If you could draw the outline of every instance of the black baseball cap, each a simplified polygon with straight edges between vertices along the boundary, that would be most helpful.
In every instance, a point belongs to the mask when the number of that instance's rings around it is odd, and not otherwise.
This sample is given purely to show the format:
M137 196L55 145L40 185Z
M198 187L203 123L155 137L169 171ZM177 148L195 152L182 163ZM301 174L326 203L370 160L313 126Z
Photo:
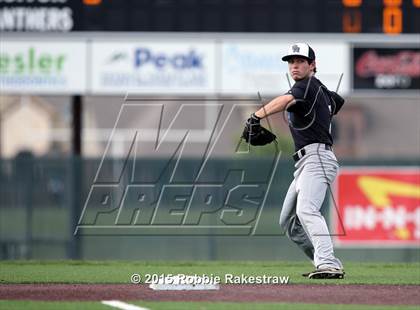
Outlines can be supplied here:
M304 43L293 43L289 48L287 55L283 56L282 59L283 61L287 61L292 57L298 56L306 58L312 61L315 60L315 53L314 51L308 44Z

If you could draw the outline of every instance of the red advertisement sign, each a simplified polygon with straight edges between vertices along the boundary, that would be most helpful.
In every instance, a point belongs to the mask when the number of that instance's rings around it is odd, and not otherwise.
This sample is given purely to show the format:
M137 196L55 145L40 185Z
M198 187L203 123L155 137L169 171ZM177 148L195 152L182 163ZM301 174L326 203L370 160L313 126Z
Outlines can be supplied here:
M336 206L332 206L331 212L335 235L335 244L340 245L409 246L420 246L420 167L406 168L373 168L359 167L352 169L341 169L336 185Z
M372 47L353 47L353 54L354 65L353 78L353 88L356 90L391 89L418 90L420 83L420 49L416 47L407 47L395 46L391 47L376 48Z

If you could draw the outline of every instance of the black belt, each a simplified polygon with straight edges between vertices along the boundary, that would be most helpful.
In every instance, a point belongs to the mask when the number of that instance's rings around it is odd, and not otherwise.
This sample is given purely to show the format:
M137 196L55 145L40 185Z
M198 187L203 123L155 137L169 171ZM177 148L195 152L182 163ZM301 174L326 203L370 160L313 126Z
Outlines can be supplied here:
M299 161L304 155L305 157L306 152L304 147L303 147L293 154L293 156L292 156L295 162ZM328 145L329 144L324 144L325 148L325 150L332 150L332 146Z

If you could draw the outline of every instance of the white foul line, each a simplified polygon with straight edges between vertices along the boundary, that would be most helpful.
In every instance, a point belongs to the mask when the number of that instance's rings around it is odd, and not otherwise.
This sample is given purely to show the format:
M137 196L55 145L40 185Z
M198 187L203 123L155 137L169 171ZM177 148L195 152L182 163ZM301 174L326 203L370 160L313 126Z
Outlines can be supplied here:
M126 303L116 300L109 300L107 301L101 301L101 303L118 309L127 310L150 310L147 308L141 307L134 305Z

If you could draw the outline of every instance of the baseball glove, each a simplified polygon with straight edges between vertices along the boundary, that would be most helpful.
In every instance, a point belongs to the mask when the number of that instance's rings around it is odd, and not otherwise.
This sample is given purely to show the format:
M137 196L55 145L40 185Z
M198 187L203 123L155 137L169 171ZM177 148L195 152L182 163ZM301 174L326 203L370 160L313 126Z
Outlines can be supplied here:
M276 140L276 135L275 135L267 129L260 125L260 119L253 113L247 121L241 137L248 143L254 146L262 146L270 143Z

